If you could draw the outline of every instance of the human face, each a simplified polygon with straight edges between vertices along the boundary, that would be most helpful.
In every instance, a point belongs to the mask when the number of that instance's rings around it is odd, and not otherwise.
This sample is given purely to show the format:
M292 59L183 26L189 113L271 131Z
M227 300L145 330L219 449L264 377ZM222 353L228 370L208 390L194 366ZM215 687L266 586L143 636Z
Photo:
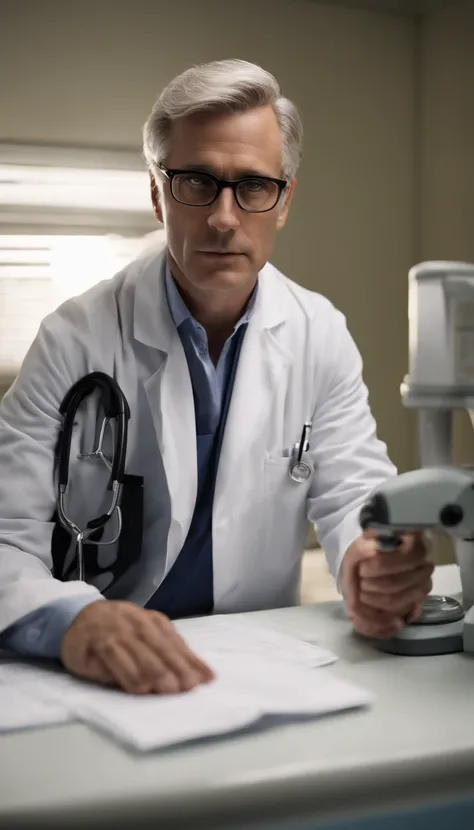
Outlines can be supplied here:
M285 224L295 183L291 182L276 207L266 213L247 213L237 205L232 190L224 188L214 203L205 207L188 206L177 202L171 194L169 181L165 178L159 192L152 178L152 196L156 217L165 225L172 274L185 292L197 298L204 292L235 292L239 296L249 295L256 283L258 272L270 258L277 230ZM209 172L222 179L233 180L254 174L282 179L281 136L275 112L268 106L231 114L198 113L181 119L174 124L170 141L170 150L165 163L168 169L190 169Z

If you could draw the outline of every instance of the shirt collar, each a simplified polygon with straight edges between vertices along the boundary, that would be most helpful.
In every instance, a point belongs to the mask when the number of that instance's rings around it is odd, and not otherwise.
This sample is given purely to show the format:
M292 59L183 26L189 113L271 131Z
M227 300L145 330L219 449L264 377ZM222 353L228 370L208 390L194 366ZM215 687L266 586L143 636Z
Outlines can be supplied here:
M194 319L184 302L178 290L175 282L171 274L168 264L167 263L165 271L165 289L170 312L177 329L188 318Z
M191 319L193 326L202 328L192 315L185 303L179 292L175 280L173 279L168 263L165 270L165 291L171 315L177 329L187 319ZM234 327L234 332L242 325L249 322L253 312L256 300L258 288L258 281L249 299L242 316Z

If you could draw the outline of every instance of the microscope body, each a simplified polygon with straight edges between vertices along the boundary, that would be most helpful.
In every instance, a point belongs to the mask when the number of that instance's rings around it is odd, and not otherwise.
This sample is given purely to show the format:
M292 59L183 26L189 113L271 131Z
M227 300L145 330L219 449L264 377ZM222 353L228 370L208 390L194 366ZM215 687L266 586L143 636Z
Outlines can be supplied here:
M421 468L429 467L452 466L453 440L453 413L455 409L466 410L471 417L474 410L474 264L459 262L424 262L410 269L408 303L409 325L409 371L400 388L404 407L417 409L417 433L419 464ZM448 534L452 537L463 590L463 603L465 608L474 606L474 517L472 531L463 535L460 528Z
M398 640L380 645L381 649L398 653L439 654L463 649L474 654L474 468L453 466L453 410L464 409L472 416L474 412L474 264L451 262L425 262L412 268L409 273L409 371L401 386L402 404L417 411L417 425L419 469L398 476L377 488L361 513L361 526L373 528L385 540L395 539L403 531L415 530L438 531L452 538L462 586L462 612L460 603L456 611L450 598L430 598L426 604L426 626L407 626ZM438 601L439 615L436 621L432 613Z
M411 268L409 274L408 308L409 324L409 372L402 385L402 398L405 405L411 407L427 407L443 410L457 408L470 409L474 401L474 264L449 262L426 262Z

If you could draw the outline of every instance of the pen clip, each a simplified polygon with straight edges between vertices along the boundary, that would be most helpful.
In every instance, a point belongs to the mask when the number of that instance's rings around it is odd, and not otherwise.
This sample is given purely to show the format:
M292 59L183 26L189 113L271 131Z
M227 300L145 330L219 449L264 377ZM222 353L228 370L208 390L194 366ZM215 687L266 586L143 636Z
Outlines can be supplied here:
M309 443L307 438L311 430L312 425L311 422L305 422L303 428L301 438L298 447L298 452L297 461L298 465L301 462L303 453L309 450Z

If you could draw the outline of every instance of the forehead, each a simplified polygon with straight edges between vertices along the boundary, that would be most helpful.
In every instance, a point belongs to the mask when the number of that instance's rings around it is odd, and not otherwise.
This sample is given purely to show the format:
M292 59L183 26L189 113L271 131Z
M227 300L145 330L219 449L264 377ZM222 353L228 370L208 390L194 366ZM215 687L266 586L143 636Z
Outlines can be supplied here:
M266 106L239 113L198 113L184 117L175 122L172 129L169 153L166 160L167 167L174 168L193 165L202 165L211 169L218 175L234 176L240 173L259 172L264 175L277 176L281 175L281 134L273 107Z

